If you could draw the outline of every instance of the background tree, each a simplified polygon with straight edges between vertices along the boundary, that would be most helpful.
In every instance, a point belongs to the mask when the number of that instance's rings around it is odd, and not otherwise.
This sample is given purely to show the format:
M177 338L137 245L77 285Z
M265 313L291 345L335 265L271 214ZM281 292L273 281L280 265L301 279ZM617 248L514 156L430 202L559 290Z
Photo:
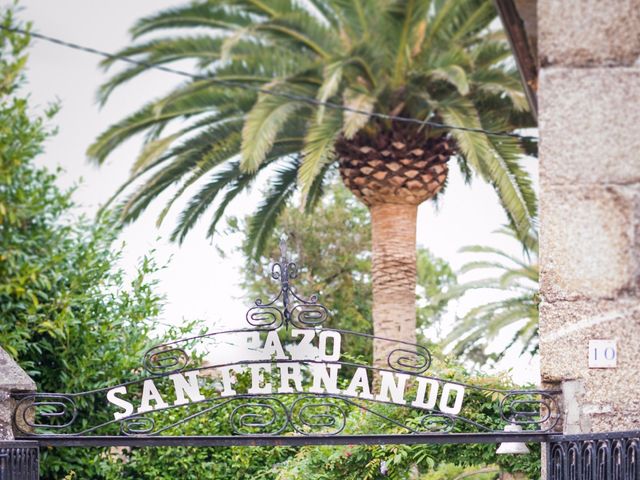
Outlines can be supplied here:
M435 340L428 335L428 328L439 325L449 305L449 298L445 295L457 285L457 277L452 268L446 261L433 255L427 248L417 248L417 286L418 298L417 321L417 337L419 342L426 345L433 344Z
M460 252L473 254L477 258L468 262L459 270L459 274L471 273L484 275L484 277L454 286L446 294L439 296L438 301L446 301L463 298L468 292L488 290L501 294L506 298L489 302L483 301L469 310L462 318L458 319L455 327L445 339L443 345L453 346L452 354L456 356L465 356L480 364L484 363L488 357L501 358L508 349L518 345L521 354L528 353L533 354L537 352L538 346L539 295L538 239L537 234L530 233L526 241L531 248L520 257L490 246L473 245L462 248ZM498 355L487 355L486 347L505 329L518 324L517 330L507 347ZM508 227L497 232L517 241L516 234Z
M287 200L299 186L304 207L311 211L322 194L326 175L337 164L346 186L371 209L372 225L373 323L377 335L415 341L416 210L419 203L435 196L445 186L450 158L455 158L468 180L474 173L493 184L512 224L521 235L530 230L537 205L529 178L518 162L524 148L517 138L480 134L474 129L507 130L533 125L515 68L509 65L510 49L500 32L488 28L497 15L491 0L371 1L218 0L198 1L141 19L131 30L137 42L119 52L141 62L117 73L99 90L100 101L105 102L113 90L155 65L195 59L197 76L107 129L89 149L89 156L100 164L119 144L139 133L146 133L146 146L133 164L131 179L122 189L144 177L144 181L122 204L123 219L133 220L170 185L179 187L158 220L192 187L198 189L183 210L172 236L181 241L200 217L215 205L207 234L213 235L227 205L269 167L272 176L269 190L250 223L249 234L253 253L259 255ZM372 111L434 122L427 126L368 116ZM188 29L188 33L140 39L176 28ZM378 344L374 354L377 364L383 363L387 352ZM438 121L467 128L450 130L437 127ZM352 110L340 111L323 104L327 101ZM103 65L109 68L116 60L108 58Z
M311 216L305 216L290 202L276 224L275 233L267 242L264 254L257 259L251 255L250 239L246 239L242 248L245 258L243 287L248 293L248 302L258 298L271 298L277 291L277 286L270 276L270 266L279 256L279 239L286 236L301 272L293 285L304 295L318 292L320 301L332 314L327 324L333 328L370 332L371 325L366 321L371 311L370 249L367 243L371 226L367 210L352 197L342 185L334 183ZM484 470L490 473L477 473L477 478L496 478L499 471L526 472L530 478L540 478L540 464L537 446L532 446L532 454L523 457L495 455L495 444L457 445L386 446L380 445L303 447L289 450L275 467L263 470L266 477L281 480L380 479L385 478L408 479L417 471L421 478L453 480L465 472ZM449 264L421 247L418 251L418 303L419 333L436 323L448 306L447 294L457 292L456 276ZM418 335L435 354L432 375L487 387L507 389L516 387L509 380L499 377L489 377L462 369L455 358L444 356L429 337ZM470 418L482 422L496 422L499 418L496 399L470 390L470 399L465 411ZM363 416L353 434L370 429L378 432L404 433L395 426ZM358 351L362 360L370 362L372 354L370 342L344 346L343 355ZM394 407L378 406L381 412L403 422L410 421L413 412L397 412ZM249 219L231 218L229 231L236 234L243 232ZM388 472L383 475L379 470L384 460Z
M259 298L268 298L277 292L277 287L270 275L270 268L274 261L279 258L279 238L288 238L288 246L301 270L295 281L296 290L304 295L319 294L319 300L330 312L328 327L367 333L373 333L371 322L372 307L371 246L371 222L366 208L351 195L341 183L332 180L327 194L320 202L312 215L305 215L290 202L281 215L275 227L274 233L266 243L263 254L256 258L252 254L250 238L245 238L242 248L245 259L243 288L248 294L247 302ZM444 291L448 291L455 283L455 275L447 262L435 256L427 249L419 247L417 251L419 287L416 292L417 297L418 329L421 333L438 320L446 308L448 302L438 296ZM359 352L367 363L372 361L371 342L363 341L356 345L345 344L345 352ZM229 219L230 233L243 233L252 219L248 217L242 221L236 218ZM421 334L420 341L428 347L433 341ZM352 337L346 337L345 342L354 341Z
M97 225L76 216L71 190L65 191L56 186L57 175L34 164L52 130L46 128L56 108L51 108L39 118L30 111L26 95L19 89L23 83L29 37L1 30L0 35L0 345L35 379L39 391L60 392L78 392L104 387L116 381L132 378L133 372L140 367L141 355L157 337L155 320L162 306L162 300L155 292L153 274L158 268L150 257L142 260L130 281L117 266L120 249L114 246L118 230L112 217L107 215ZM41 478L58 480L66 477L100 479L106 456L104 449L42 449L41 454ZM0 9L0 22L7 27L15 26L12 10ZM93 419L97 421L110 419L108 412L95 411Z

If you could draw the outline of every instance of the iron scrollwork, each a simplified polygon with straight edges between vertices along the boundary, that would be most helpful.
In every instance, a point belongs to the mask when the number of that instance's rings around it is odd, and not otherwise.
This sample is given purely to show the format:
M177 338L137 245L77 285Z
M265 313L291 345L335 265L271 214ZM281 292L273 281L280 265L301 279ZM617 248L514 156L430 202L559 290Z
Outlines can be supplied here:
M264 397L259 399L247 399L232 410L229 416L229 422L234 433L238 435L266 434L271 435L276 435L282 432L286 429L288 422L288 411L283 402L276 398L272 397Z
M330 397L320 398L312 396L303 396L294 401L289 411L291 424L294 430L299 433L306 435L312 433L317 433L327 435L336 435L343 431L346 426L347 420L347 408L335 401L341 399L334 397Z
M143 355L142 364L146 375L121 384L85 392L20 395L17 412L27 436L50 435L66 436L115 435L140 437L176 434L186 424L209 425L203 419L209 416L233 435L278 435L287 432L299 435L339 435L348 429L351 415L362 414L376 420L371 425L385 423L406 434L447 434L474 432L485 433L501 431L509 423L519 424L528 432L549 432L559 420L559 409L553 392L532 390L517 391L493 389L430 376L432 354L424 346L360 332L325 328L329 313L315 295L306 299L296 293L290 282L297 276L298 268L288 257L286 247L282 242L280 260L272 266L271 276L281 284L278 294L267 303L258 298L246 313L247 328L211 332L154 346ZM386 366L374 366L340 357L340 341L351 337L379 343L388 351ZM496 400L499 417L489 424L481 424L464 415L463 400L472 393ZM220 353L220 344L246 341L240 350L244 357L235 359ZM189 353L194 350L212 352L208 364L198 364ZM280 344L279 335L283 330L298 338L299 344ZM242 375L249 375L252 387L241 391L234 382ZM340 386L337 378L338 372L350 372L351 380ZM167 401L161 392L173 391L174 400ZM202 435L213 435L204 428ZM326 347L332 340L333 350Z

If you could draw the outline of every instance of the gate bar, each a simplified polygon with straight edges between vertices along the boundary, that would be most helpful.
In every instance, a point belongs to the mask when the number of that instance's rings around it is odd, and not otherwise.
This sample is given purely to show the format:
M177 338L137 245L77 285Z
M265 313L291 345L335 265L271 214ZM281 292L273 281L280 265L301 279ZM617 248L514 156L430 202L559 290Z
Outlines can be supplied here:
M88 447L111 446L148 447L184 446L212 447L217 446L300 446L304 445L407 444L454 444L519 442L540 443L548 441L552 434L539 432L535 433L490 433L418 434L393 434L383 435L379 434L363 435L307 435L285 436L256 435L216 436L79 436L57 435L38 435L36 440L40 446L63 447ZM27 439L34 440L33 436Z

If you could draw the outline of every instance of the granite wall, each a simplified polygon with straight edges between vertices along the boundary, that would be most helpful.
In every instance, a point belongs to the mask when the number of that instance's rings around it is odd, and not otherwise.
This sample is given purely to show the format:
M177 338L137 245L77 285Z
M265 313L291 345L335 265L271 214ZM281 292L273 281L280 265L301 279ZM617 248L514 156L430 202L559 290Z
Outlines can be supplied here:
M539 101L540 151L540 242L541 286L540 345L542 382L545 386L563 389L564 433L577 433L640 429L640 47L640 0L538 0L538 50L540 61ZM617 367L610 369L588 368L588 343L594 339L609 339L617 342Z

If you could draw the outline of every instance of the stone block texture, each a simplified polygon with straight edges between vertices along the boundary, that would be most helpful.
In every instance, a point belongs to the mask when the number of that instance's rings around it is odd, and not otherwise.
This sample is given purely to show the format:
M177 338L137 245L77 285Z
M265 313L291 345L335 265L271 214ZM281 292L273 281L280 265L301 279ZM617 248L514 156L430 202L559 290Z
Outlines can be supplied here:
M542 384L548 388L561 388L563 392L564 432L571 433L640 429L640 161L640 0L538 0L538 49L541 66L539 86L540 181L540 263L541 279L540 346ZM612 369L593 369L588 366L588 341L597 339L616 340L618 353L617 367Z
M540 348L542 380L547 385L565 385L576 382L580 385L579 389L572 387L577 393L565 399L565 409L571 408L571 416L565 412L565 433L596 431L640 429L640 380L638 362L640 355L640 303L633 296L614 300L589 300L545 302L541 305ZM616 369L590 369L588 362L588 342L593 339L608 339L616 341L618 353Z
M640 191L632 186L592 184L586 185L577 184L553 185L543 184L540 207L541 263L541 292L547 301L589 299L612 299L619 295L636 291L640 266L636 217L640 210Z
M539 121L541 133L540 156L541 165L540 174L541 182L552 184L588 183L592 184L613 183L627 184L640 181L640 136L638 127L640 120L640 67L634 68L601 68L579 69L553 68L543 69L540 75L539 108Z
M553 65L560 65L581 67L590 66L629 66L635 63L640 55L640 0L538 0L538 49L542 66Z
M35 391L36 384L13 359L5 350L0 347L0 390L11 391Z

